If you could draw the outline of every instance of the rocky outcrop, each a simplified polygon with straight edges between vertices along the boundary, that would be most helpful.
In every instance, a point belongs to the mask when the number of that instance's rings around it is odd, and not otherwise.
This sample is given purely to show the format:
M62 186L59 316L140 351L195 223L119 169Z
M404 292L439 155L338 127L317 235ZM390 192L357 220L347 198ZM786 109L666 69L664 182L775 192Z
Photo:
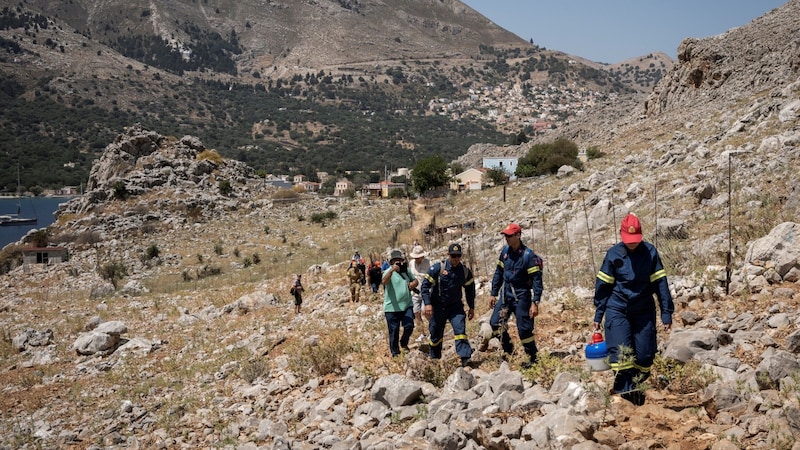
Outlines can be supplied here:
M678 64L656 86L645 103L645 114L657 115L676 108L686 109L688 105L699 105L714 102L731 103L747 93L778 89L796 79L800 73L800 32L796 25L800 12L800 1L791 0L784 5L743 26L732 29L720 35L703 39L687 38L678 47Z
M208 150L198 138L189 135L179 139L166 137L137 125L128 128L106 147L100 159L93 164L85 194L63 205L55 217L70 213L85 214L100 205L116 200L120 201L163 191L156 211L180 205L186 208L199 208L207 213L212 213L215 208L233 207L232 198L251 198L254 193L268 188L260 178L256 177L254 169L239 161L224 159L212 150Z

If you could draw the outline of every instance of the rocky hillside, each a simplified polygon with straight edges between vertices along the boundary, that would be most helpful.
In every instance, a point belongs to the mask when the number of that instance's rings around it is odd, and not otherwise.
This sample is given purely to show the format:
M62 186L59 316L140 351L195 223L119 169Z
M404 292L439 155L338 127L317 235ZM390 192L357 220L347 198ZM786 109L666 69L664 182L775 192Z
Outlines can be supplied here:
M51 243L69 248L71 259L64 264L19 266L1 277L0 327L5 338L0 347L0 445L11 448L433 448L800 448L800 321L800 260L797 176L800 166L800 92L794 33L776 42L767 37L800 13L800 1L793 1L757 21L718 38L683 43L690 50L649 99L572 120L563 133L584 147L595 146L605 155L587 161L584 168L435 201L381 201L296 195L262 186L246 166L218 158L197 137L166 138L157 131L133 126L105 147L86 195L65 207L49 231ZM640 408L608 392L613 374L587 371L582 350L590 335L593 280L604 250L616 240L617 222L629 210L643 218L645 238L659 246L677 306L672 333L659 333L659 353ZM451 241L460 241L478 278L478 313L466 330L475 353L471 367L460 368L447 335L442 363L426 359L424 343L415 343L402 358L389 358L380 300L365 293L365 302L350 305L343 272L353 250L378 258L394 246L406 249L417 238L437 260ZM529 370L520 368L521 353L503 362L496 340L487 339L488 278L502 244L497 232L511 220L523 224L524 240L545 258L545 297L535 333L543 361ZM300 315L293 315L288 289L293 273L302 273L307 292ZM683 76L699 67L727 75L723 82L686 86ZM469 153L518 152L525 147L475 147ZM11 260L18 247L6 247L3 257ZM725 40L748 39L746 47Z

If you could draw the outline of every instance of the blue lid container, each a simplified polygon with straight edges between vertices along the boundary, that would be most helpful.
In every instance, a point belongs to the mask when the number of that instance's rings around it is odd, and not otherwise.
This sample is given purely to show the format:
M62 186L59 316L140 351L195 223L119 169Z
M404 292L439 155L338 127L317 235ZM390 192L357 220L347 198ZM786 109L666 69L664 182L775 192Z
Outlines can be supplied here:
M586 354L586 358L596 359L600 358L601 359L607 357L608 355L607 347L605 341L593 344L587 344L585 351Z
M608 354L606 343L602 341L600 342L587 344L585 349L587 365L591 371L602 371L610 369L610 367L606 361Z

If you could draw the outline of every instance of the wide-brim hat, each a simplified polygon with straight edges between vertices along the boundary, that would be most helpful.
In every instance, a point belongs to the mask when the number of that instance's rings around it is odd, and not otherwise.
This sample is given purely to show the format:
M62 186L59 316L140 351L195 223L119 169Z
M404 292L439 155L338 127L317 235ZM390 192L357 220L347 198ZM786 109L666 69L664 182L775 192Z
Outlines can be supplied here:
M415 258L424 257L428 255L428 252L425 252L423 247L419 245L415 246L414 246L410 254L410 258Z

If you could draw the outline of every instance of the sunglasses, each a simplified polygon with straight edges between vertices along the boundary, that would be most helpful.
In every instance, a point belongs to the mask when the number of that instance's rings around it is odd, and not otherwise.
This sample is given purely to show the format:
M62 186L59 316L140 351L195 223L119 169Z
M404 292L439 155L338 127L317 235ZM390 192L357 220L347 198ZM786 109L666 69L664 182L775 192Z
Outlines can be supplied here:
M448 255L452 258L461 258L462 255L449 254L451 255Z

